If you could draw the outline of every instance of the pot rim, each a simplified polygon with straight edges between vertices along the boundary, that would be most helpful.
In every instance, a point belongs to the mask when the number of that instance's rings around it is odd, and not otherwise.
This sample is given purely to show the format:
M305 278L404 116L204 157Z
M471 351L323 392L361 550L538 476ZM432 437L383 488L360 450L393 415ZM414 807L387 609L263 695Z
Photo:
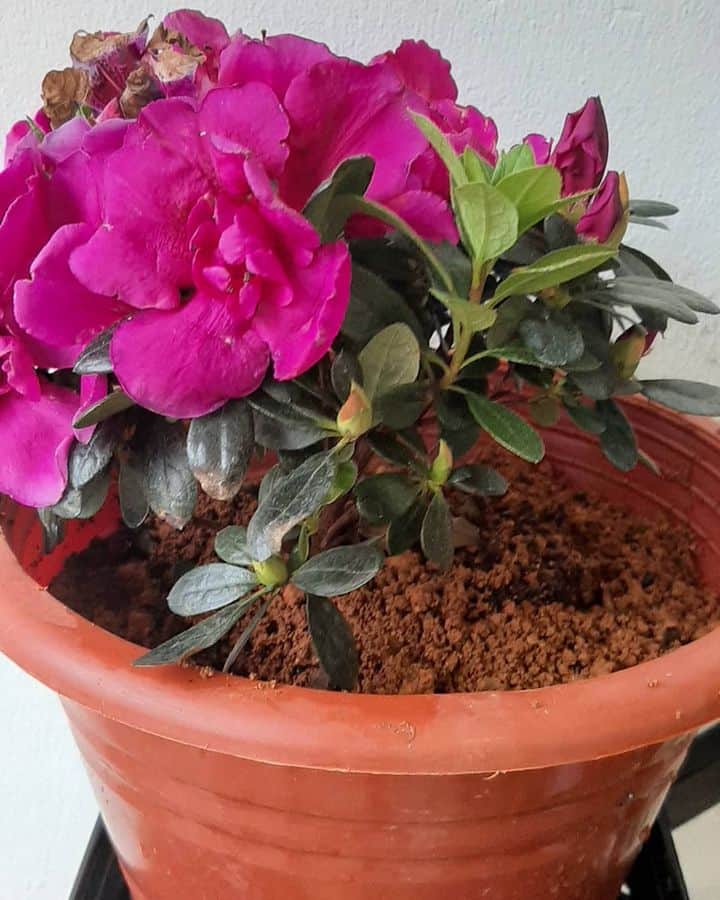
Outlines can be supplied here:
M720 626L696 641L658 658L618 672L556 686L530 690L434 695L380 695L346 694L262 682L218 673L206 678L197 668L134 669L131 664L143 649L104 630L69 609L42 588L24 571L3 536L0 551L3 588L0 594L0 649L21 667L67 699L131 727L174 741L269 764L328 770L390 774L431 774L499 773L571 764L623 753L689 733L720 717ZM715 422L688 417L653 406L653 414L690 428L720 457L720 426ZM647 407L646 401L631 399L628 406Z

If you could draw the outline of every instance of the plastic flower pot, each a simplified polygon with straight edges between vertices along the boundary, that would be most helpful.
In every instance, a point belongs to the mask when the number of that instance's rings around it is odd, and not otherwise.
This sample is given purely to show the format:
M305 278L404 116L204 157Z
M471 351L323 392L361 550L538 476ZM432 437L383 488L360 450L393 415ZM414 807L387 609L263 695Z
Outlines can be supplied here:
M720 630L658 659L615 674L541 690L437 696L366 696L266 685L235 677L202 678L196 668L132 669L138 648L90 624L37 587L61 565L63 556L114 525L111 511L82 527L53 556L40 560L33 512L5 505L6 542L0 544L0 646L23 667L59 693L95 789L99 805L134 900L380 900L436 900L447 897L501 900L614 900L684 758L693 733L720 715ZM545 433L549 456L571 481L648 516L663 511L688 524L697 535L699 563L707 583L720 590L720 429L633 401L626 406L643 447L666 473L662 480L643 467L625 476L604 463L593 440L564 422Z

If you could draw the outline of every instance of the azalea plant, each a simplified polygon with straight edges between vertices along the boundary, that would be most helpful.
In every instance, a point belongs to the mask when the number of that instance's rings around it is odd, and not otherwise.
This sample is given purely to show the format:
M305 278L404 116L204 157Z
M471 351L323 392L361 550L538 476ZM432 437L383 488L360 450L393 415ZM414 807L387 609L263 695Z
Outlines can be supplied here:
M115 481L124 523L138 529L151 512L180 529L192 519L198 489L229 503L241 488L253 453L265 453L257 510L246 528L230 526L216 536L217 561L186 572L169 595L170 608L196 624L138 660L139 666L178 662L215 643L244 617L247 624L225 666L230 669L261 617L289 583L305 593L312 641L333 687L352 688L358 666L351 635L331 599L371 581L387 555L418 547L434 566L448 567L458 545L483 539L454 518L449 498L457 491L492 498L508 487L498 471L473 462L472 450L483 433L530 463L543 459L542 430L564 415L597 438L604 456L625 472L646 458L616 398L635 393L687 413L720 415L720 390L690 381L637 379L636 367L671 320L691 324L719 309L706 298L674 284L658 263L623 242L629 223L654 224L677 209L663 202L630 200L624 175L606 170L609 137L598 97L568 116L556 142L535 133L499 152L495 124L475 108L459 105L448 62L422 41L409 41L365 64L336 56L326 46L292 35L248 37L196 12L177 11L150 33L147 21L132 33L75 34L69 68L49 73L42 83L43 108L8 134L5 167L0 176L0 492L38 510L49 549L61 538L63 520L95 515Z

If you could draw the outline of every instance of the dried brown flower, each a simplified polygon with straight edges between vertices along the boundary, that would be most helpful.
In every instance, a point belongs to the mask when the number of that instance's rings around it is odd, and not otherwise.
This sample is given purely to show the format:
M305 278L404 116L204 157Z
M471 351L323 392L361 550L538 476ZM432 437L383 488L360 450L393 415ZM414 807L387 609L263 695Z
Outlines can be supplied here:
M87 98L90 88L90 83L87 72L69 67L62 70L53 70L47 73L42 83L41 94L43 102L43 109L54 129L73 118Z

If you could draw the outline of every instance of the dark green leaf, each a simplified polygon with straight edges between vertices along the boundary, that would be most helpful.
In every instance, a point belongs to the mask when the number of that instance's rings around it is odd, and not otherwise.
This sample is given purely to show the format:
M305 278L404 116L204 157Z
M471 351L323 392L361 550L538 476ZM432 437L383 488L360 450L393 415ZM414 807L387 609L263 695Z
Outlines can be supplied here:
M396 323L388 326L372 338L359 354L359 360L363 374L363 385L368 398L372 399L399 385L414 382L418 375L420 363L420 350L417 339L410 328L402 323Z
M391 522L387 531L386 540L389 555L396 555L402 553L418 544L420 540L421 529L426 510L426 504L419 498L406 513Z
M106 498L110 482L110 474L107 469L97 474L91 481L79 488L68 485L60 501L48 510L54 514L64 519L88 519L95 515L101 508Z
M441 569L447 569L451 565L454 554L454 548L452 518L449 507L441 492L436 492L428 507L423 520L421 530L421 544L423 552L427 559L433 562Z
M455 294L460 297L467 297L470 289L472 273L471 261L461 247L445 242L435 246L435 253L451 277ZM439 283L437 287L443 287Z
M702 416L720 416L720 388L700 382L672 379L642 381L641 385L642 393L650 399L665 406L684 413Z
M619 406L611 400L602 400L597 402L596 407L598 413L605 421L605 429L600 436L600 446L607 459L618 469L623 472L627 472L634 468L639 458L635 436L630 424Z
M394 430L402 430L415 424L427 405L427 389L425 385L417 383L412 383L397 386L385 392L378 397L374 405L374 411L377 422L382 423Z
M146 451L145 491L148 503L155 514L175 528L182 528L191 518L194 510L197 493L196 483L190 468L187 456L185 431L180 423L171 423L158 418L153 423Z
M575 385L582 393L594 400L605 400L612 396L617 386L617 377L608 365L603 364L599 369L585 372L579 371L572 373L571 384Z
M81 488L87 484L109 465L118 442L118 433L111 423L104 423L96 428L89 441L85 444L78 442L74 444L69 457L68 466L68 471L70 483L74 488Z
M338 208L337 199L344 195L363 195L371 180L375 165L374 160L367 155L345 159L336 169L330 179L318 188L305 206L304 215L315 227L324 243L337 239L342 232L347 218L346 210Z
M542 440L535 430L514 412L482 395L470 394L467 398L467 403L474 418L483 429L500 444L510 451L530 462L537 463L544 457L544 448Z
M329 431L305 414L298 411L292 403L281 403L260 390L247 399L254 413L255 439L260 445L275 450L300 450L312 445L329 436Z
M341 328L342 333L360 346L365 345L376 334L389 325L400 322L408 326L419 339L423 337L422 329L417 317L403 297L375 273L357 263L353 263L350 299Z
M660 201L635 199L629 201L629 211L631 216L646 217L661 217L674 215L679 211L677 207L672 204Z
M503 262L508 263L514 266L526 266L540 259L545 253L547 248L542 233L537 229L532 229L520 235L516 243L502 255Z
M284 538L288 531L320 508L332 487L336 468L336 461L332 453L318 453L309 458L288 475L278 479L264 495L248 526L247 539L248 550L255 560L262 561L279 552Z
M362 374L360 365L355 355L350 352L347 348L343 348L334 359L331 368L331 382L336 395L342 403L346 400L350 392L352 381L362 386Z
M493 468L480 464L473 464L456 468L449 477L449 484L455 488L467 493L485 496L502 496L507 492L508 484L505 478Z
M257 597L250 595L222 609L183 632L170 639L134 661L134 667L153 667L182 662L194 654L210 647L227 634Z
M212 563L191 570L182 576L174 585L168 596L168 605L171 611L181 616L192 616L212 611L233 602L246 593L258 583L254 573L246 569L223 563Z
M214 545L215 553L221 560L234 566L243 566L250 565L253 560L247 549L247 529L242 526L231 525L224 528L216 535Z
M94 425L128 409L136 404L120 389L116 389L95 403L74 420L73 427L79 429Z
M100 374L110 374L113 370L109 352L110 342L120 322L118 322L101 332L87 344L79 356L72 370L77 374L83 375Z
M351 630L345 620L332 601L327 598L309 595L306 602L306 613L312 644L321 666L327 675L332 687L348 691L352 690L357 680L359 665L358 656Z
M606 426L605 419L596 412L593 408L580 404L574 404L567 402L564 405L570 419L578 428L589 433L596 434L600 434L605 430Z
M358 470L354 462L350 460L338 461L338 462L331 489L324 502L324 505L328 505L343 496L351 490L357 479Z
M465 427L453 428L446 426L442 426L441 435L452 451L454 458L459 458L472 449L478 441L480 434L480 428L473 420L466 422Z
M366 439L371 449L379 456L383 459L395 465L408 466L416 456L413 452L400 442L394 434L389 434L374 432L368 435Z
M324 597L332 597L348 593L359 588L368 582L377 574L383 563L383 554L374 543L368 542L332 548L312 557L293 573L291 581L295 586L306 593Z
M191 421L187 436L187 454L191 470L206 494L216 500L230 500L240 489L254 445L253 416L248 406L243 400L235 400L227 403L219 410Z
M50 554L55 548L63 540L64 524L63 519L53 513L49 508L37 509L38 517L42 527L43 542L42 543L42 550L44 554Z
M467 358L462 368L464 370L467 366L472 365L475 361L490 357L490 358L506 360L507 362L536 366L542 365L531 350L518 344L501 347L495 347L485 350L478 354Z
M672 282L671 278L665 270L649 256L634 248L623 244L619 250L619 257L620 267L617 275L624 276L654 277L667 282Z
M668 231L668 227L663 221L630 214L627 221L631 224L636 224L661 230Z
M619 294L624 300L632 305L652 305L652 300L665 300L682 304L694 312L714 315L720 313L720 308L712 301L697 292L670 282L662 281L658 279L629 276L621 278L617 278L606 284L606 288L615 300ZM661 311L666 312L661 305L657 306ZM644 302L639 302L638 297Z
M485 337L488 348L503 347L509 345L516 334L521 321L526 317L534 314L534 303L524 296L512 296L503 302L497 310L498 314L495 324L490 328Z
M570 316L562 311L550 311L546 318L534 317L525 318L519 325L519 332L525 344L540 362L552 367L562 366L580 359L584 350L584 343L580 329Z
M223 666L223 672L230 672L234 664L252 636L255 630L267 611L273 597L269 597L261 604L235 643Z
M579 241L577 233L573 224L561 215L555 214L550 216L545 220L543 230L546 248L549 251L557 250L565 247L577 245Z
M128 528L135 529L141 526L149 513L149 506L146 495L144 467L140 464L136 458L132 457L121 464L118 479L118 491L121 514L123 521Z
M411 506L418 494L418 486L402 474L384 473L365 478L356 485L355 490L358 512L369 523L375 525L384 525L403 515Z
M547 288L557 286L592 271L615 255L615 249L599 244L586 244L559 249L550 253L528 266L514 271L499 285L493 299L498 301L516 294L536 293Z

